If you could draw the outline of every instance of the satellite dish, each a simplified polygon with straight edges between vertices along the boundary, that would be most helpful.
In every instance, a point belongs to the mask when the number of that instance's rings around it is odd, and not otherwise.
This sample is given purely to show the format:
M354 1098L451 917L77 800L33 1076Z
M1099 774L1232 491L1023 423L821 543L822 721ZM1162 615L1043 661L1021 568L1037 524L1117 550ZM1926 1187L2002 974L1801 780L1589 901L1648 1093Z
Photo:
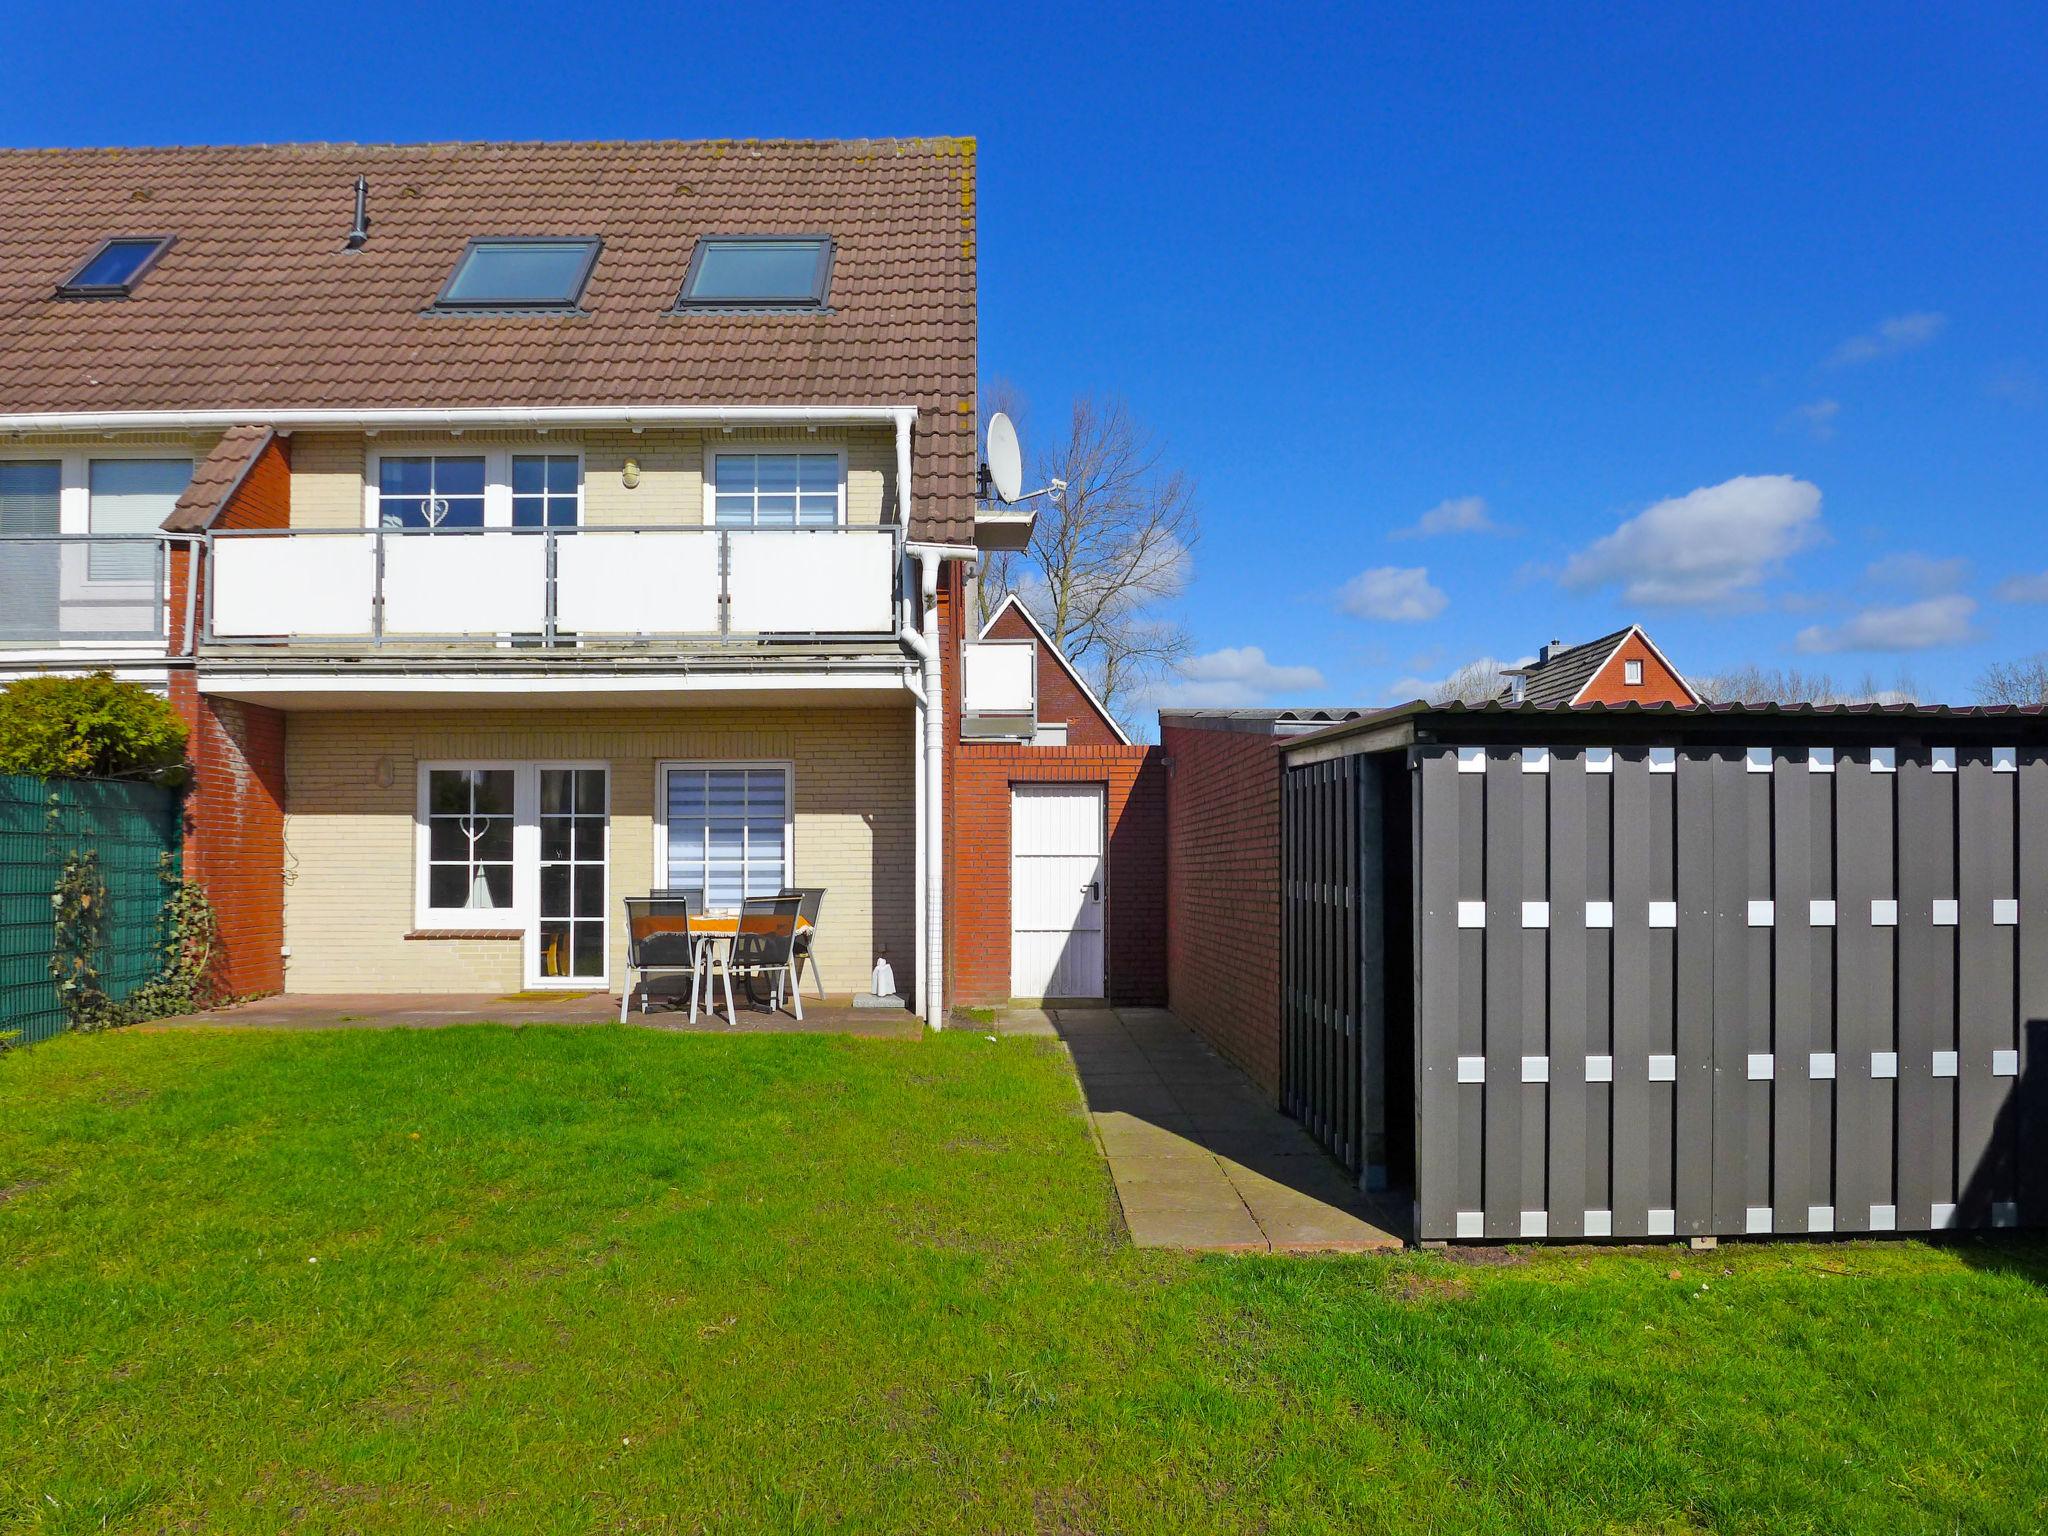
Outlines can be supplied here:
M996 495L1005 503L1014 503L1021 492L1021 457L1016 430L1006 414L997 411L990 419L987 427L986 458Z

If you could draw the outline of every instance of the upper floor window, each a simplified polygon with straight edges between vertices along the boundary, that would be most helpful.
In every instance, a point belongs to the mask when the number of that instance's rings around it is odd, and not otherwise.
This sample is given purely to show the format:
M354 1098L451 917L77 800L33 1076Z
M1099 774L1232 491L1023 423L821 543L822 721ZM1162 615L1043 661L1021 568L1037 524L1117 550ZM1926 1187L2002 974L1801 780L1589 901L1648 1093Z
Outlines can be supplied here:
M576 527L580 521L580 462L574 454L566 455L515 455L511 461L512 519L513 527Z
M829 286L834 243L827 236L758 237L709 236L698 239L678 302L678 308L709 307L740 308L815 308L823 305Z
M838 453L720 452L714 455L715 525L723 527L830 527L843 522L843 477Z
M594 238L471 239L435 303L442 310L502 309L573 310L578 304L603 242Z
M1642 659L1629 659L1624 661L1624 680L1626 686L1640 686L1643 682L1644 672Z
M126 297L173 243L170 236L116 237L103 242L58 289L59 294L71 297Z
M190 459L105 458L92 460L88 467L88 532L95 537L119 541L88 546L87 578L93 582L153 580L157 572L157 534L190 481L192 467Z
M379 460L377 525L387 528L450 530L481 529L485 524L485 459L480 456L386 456Z

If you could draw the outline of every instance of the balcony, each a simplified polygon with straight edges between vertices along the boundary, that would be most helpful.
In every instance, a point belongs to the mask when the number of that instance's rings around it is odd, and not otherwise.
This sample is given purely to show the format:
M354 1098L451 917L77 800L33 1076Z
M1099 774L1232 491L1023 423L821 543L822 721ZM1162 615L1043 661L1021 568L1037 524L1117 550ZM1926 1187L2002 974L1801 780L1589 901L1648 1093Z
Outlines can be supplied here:
M217 531L204 537L205 598L197 629L202 651L280 644L351 651L391 646L631 648L657 641L744 645L786 641L872 641L896 634L901 544L893 527L754 528L659 528L276 530Z
M165 635L166 552L163 542L152 534L130 536L0 535L0 649L62 648L67 649L162 647Z

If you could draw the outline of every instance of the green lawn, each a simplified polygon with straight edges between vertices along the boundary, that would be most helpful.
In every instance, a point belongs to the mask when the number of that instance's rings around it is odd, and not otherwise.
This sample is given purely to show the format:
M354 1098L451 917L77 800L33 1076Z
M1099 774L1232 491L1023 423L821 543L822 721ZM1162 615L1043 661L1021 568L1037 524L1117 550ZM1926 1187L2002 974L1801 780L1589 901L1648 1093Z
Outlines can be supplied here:
M2048 1526L2048 1248L2040 1242L1537 1253L1501 1263L1409 1258L1199 1259L1129 1249L1063 1058L1046 1043L961 1033L919 1043L682 1035L604 1028L290 1034L173 1033L67 1038L0 1058L0 1528L32 1530L953 1531L2026 1531Z

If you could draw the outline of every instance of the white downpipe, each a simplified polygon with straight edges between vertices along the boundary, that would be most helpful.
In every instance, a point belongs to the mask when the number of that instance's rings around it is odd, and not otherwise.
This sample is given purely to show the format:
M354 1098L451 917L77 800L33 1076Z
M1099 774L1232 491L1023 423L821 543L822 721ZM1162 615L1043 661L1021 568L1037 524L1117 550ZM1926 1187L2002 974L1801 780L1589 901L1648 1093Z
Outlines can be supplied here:
M936 599L941 557L936 550L919 551L918 625L906 627L906 643L922 663L925 763L922 783L921 852L918 886L923 919L919 963L919 1006L930 1028L945 1028L944 817L945 719ZM907 535L912 528L912 433L916 415L906 413L896 417L896 469L900 518Z

